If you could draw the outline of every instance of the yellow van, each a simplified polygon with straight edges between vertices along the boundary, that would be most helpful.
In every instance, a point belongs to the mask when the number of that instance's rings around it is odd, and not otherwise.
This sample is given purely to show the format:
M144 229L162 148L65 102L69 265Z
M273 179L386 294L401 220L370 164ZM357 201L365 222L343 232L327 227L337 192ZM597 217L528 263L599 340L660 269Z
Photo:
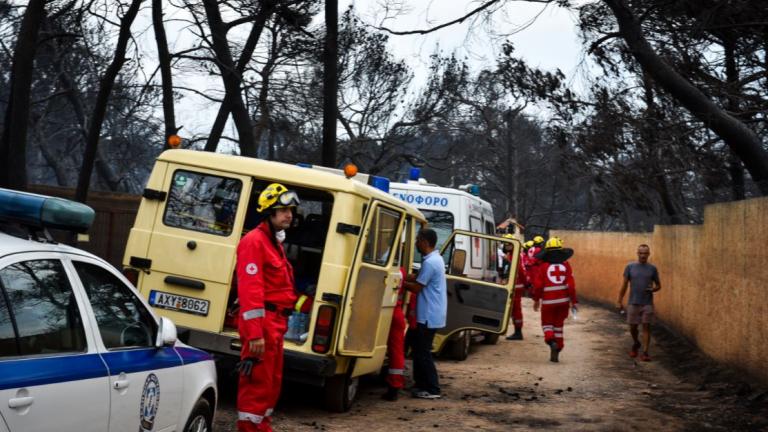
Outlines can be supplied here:
M216 354L238 356L241 346L235 325L228 321L237 300L234 272L237 245L243 234L256 226L260 220L256 202L259 194L269 183L277 182L297 191L301 200L293 226L287 232L284 248L294 267L297 292L310 294L315 300L310 314L296 317L285 339L285 379L325 387L325 406L332 411L347 411L354 399L360 375L379 372L385 359L387 338L401 278L399 266L411 271L416 231L427 221L417 209L389 195L386 178L357 175L354 179L317 169L244 157L185 150L169 150L160 155L149 178L128 242L123 262L125 272L158 313L172 319L178 326L180 340ZM453 234L444 251L456 274L449 275L449 326L456 329L472 328L505 333L509 313L512 284L502 286L463 277L462 251L450 247L460 235L495 244L505 239L467 232ZM436 338L435 350L441 349L444 338Z

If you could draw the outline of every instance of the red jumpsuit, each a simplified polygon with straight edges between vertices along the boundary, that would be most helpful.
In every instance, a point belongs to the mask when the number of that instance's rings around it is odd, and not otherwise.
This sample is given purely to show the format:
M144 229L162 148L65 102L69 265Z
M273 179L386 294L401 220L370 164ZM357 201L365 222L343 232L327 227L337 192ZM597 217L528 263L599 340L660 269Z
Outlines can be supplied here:
M523 326L523 316L521 303L527 280L526 277L526 272L523 265L522 258L518 260L517 271L515 281L512 314L513 322L515 329L521 329ZM510 263L512 261L510 253L509 258Z
M390 388L402 389L405 385L404 370L405 372L405 340L406 322L405 315L403 311L403 301L405 293L404 285L402 282L405 278L405 271L401 268L400 270L402 275L401 284L398 293L398 299L393 314L387 345L387 354L389 361L389 366L386 381Z
M287 329L287 317L293 308L297 297L294 290L293 269L286 256L281 244L277 243L267 220L241 239L237 249L237 260L236 269L238 281L238 296L240 308L239 323L239 333L242 344L241 359L250 357L247 347L250 341L263 338L265 343L265 349L261 361L255 364L249 377L240 375L237 400L238 418L237 427L240 432L263 431L271 431L270 417L279 397L283 370L283 337Z
M557 263L550 263L541 261L533 277L533 291L532 296L534 300L541 300L541 321L545 339L545 343L549 344L552 340L556 341L558 349L562 350L564 346L563 324L569 313L569 304L577 304L574 280L569 262Z

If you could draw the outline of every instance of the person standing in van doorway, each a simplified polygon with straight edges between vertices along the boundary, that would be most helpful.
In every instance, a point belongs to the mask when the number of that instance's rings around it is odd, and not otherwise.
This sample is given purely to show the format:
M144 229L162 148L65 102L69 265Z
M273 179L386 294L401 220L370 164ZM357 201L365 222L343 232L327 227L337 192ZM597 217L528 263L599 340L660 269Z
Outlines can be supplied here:
M633 339L633 344L629 354L633 358L638 357L638 351L642 345L643 351L640 357L640 361L652 361L649 354L650 336L650 327L654 319L653 300L653 293L661 290L661 285L658 270L653 264L648 263L651 248L645 244L640 244L637 249L638 261L628 264L624 271L624 278L618 300L618 306L620 311L624 309L623 300L629 284L631 288L627 311L627 321L630 327L630 332ZM638 325L642 324L643 332L643 345L639 340Z
M525 288L527 281L522 262L522 256L518 259L513 298L512 316L514 328L514 333L506 338L508 340L523 340L522 329L523 325L522 300L523 292ZM503 243L504 253L502 271L502 284L506 284L510 275L513 257L514 246L510 243ZM507 239L516 239L512 234L505 234L503 237Z
M441 255L435 248L437 243L437 234L433 229L424 228L419 231L416 240L416 246L423 257L421 267L417 276L409 275L405 283L406 289L418 294L416 307L417 321L417 326L414 333L413 350L413 374L415 385L412 392L414 397L429 399L435 399L440 398L439 378L431 352L434 338L436 331L446 326L447 304L447 287L445 273L445 264Z
M285 230L291 226L294 208L300 203L297 193L278 183L272 183L258 197L258 211L267 216L258 226L243 237L238 245L236 270L238 283L238 300L240 305L239 332L242 344L237 404L238 414L237 428L239 432L271 431L271 415L279 397L283 370L283 338L287 328L287 321L298 298L295 292L293 269L285 254L282 243L285 238Z

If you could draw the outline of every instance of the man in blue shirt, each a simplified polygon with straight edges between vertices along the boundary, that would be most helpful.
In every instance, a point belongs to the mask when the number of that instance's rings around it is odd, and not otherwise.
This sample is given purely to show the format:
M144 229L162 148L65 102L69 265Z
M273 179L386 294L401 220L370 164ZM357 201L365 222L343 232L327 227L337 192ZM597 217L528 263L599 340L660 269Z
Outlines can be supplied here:
M416 247L422 255L423 259L418 276L409 275L404 286L410 291L418 294L416 310L417 326L414 337L413 350L413 376L415 383L413 395L420 398L431 399L440 398L440 390L437 372L431 352L434 337L437 329L445 327L447 310L447 291L445 273L445 265L442 257L435 248L437 241L437 235L434 230L425 228L419 231L416 240Z

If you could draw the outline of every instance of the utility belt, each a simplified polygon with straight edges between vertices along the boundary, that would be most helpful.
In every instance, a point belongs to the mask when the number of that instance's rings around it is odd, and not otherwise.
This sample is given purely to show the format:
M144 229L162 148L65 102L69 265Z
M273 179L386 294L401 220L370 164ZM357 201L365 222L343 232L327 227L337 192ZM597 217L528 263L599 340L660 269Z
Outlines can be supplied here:
M284 317L288 317L292 314L294 309L291 307L281 307L273 303L264 302L264 309L268 311L277 313L279 315Z

